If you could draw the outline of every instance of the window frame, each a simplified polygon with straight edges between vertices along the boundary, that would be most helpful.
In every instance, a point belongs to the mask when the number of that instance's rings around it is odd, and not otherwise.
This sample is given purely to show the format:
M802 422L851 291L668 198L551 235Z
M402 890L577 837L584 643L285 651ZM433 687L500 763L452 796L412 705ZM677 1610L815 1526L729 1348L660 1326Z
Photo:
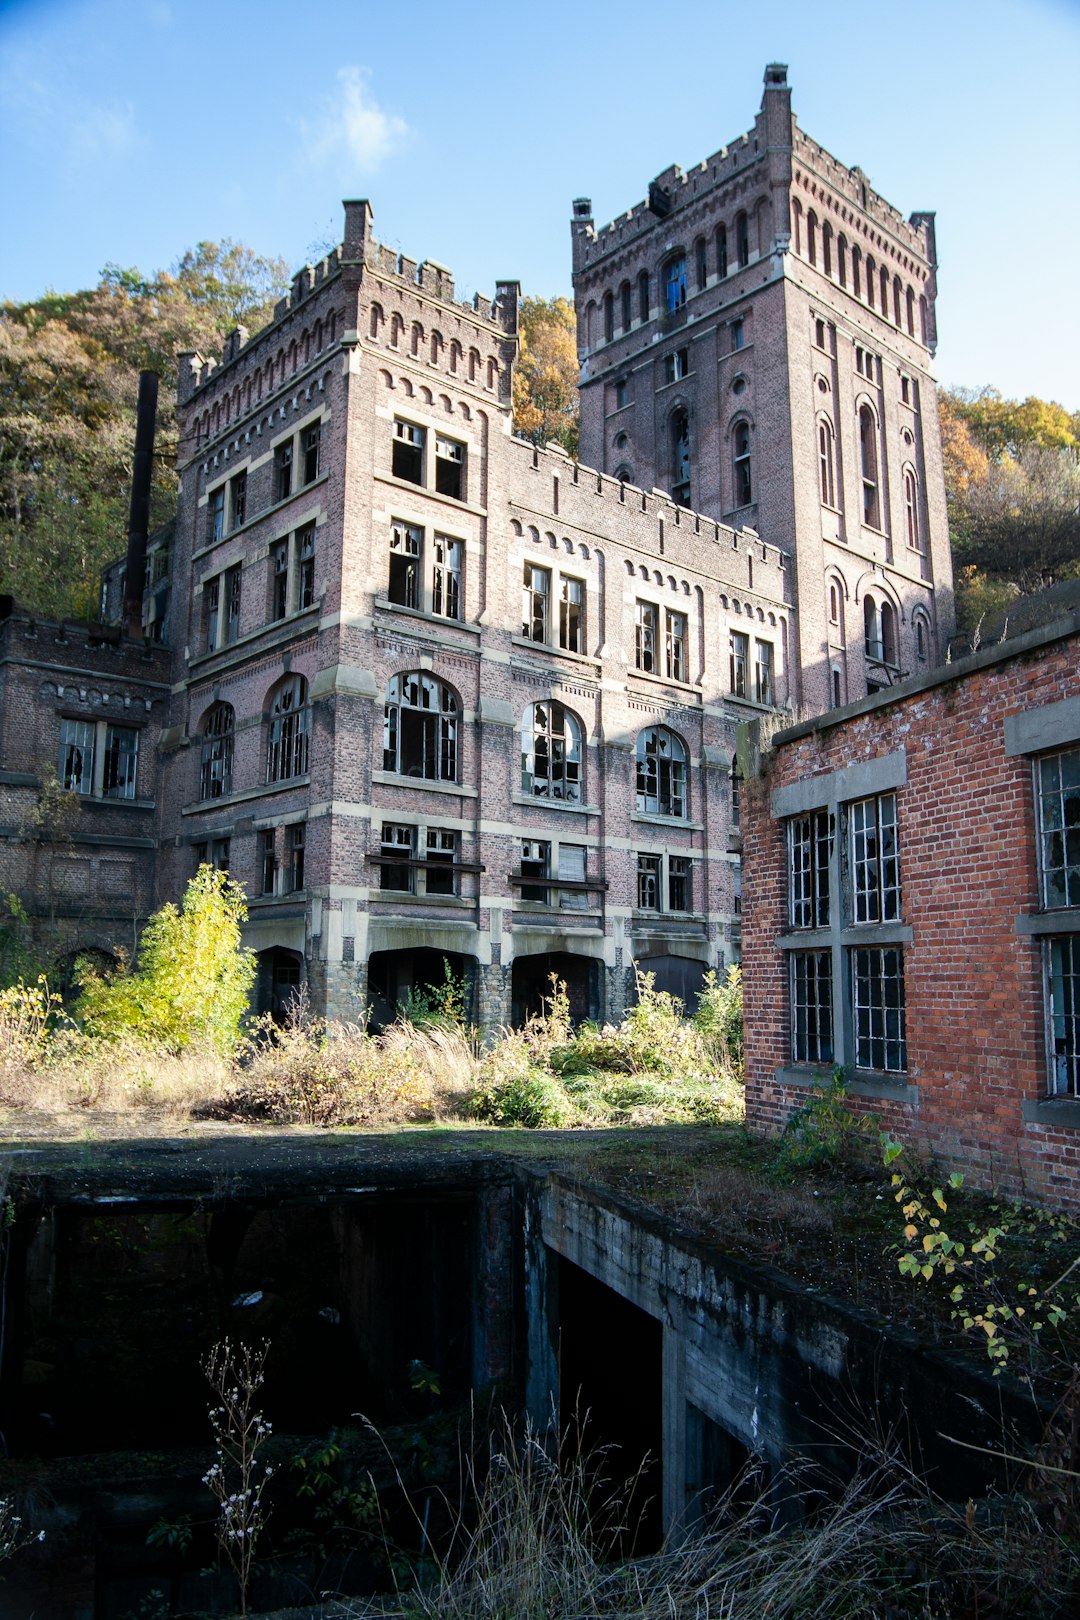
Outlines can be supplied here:
M384 711L383 768L385 772L417 782L456 783L460 781L461 720L462 714L460 699L452 686L427 672L415 669L396 673L388 680ZM410 701L410 690L414 690L417 697L430 696L434 702ZM407 761L413 758L418 743L419 770L407 765ZM414 715L425 717L419 721L405 719Z
M677 821L686 821L689 816L688 784L689 780L689 755L684 741L666 725L645 727L639 732L635 746L635 808L638 815L658 816Z
M525 707L520 728L521 758L521 793L530 800L543 800L550 803L579 804L584 801L585 736L583 724L574 713L557 699L540 699ZM546 759L546 769L537 769L540 758ZM538 749L538 744L544 744L542 756Z

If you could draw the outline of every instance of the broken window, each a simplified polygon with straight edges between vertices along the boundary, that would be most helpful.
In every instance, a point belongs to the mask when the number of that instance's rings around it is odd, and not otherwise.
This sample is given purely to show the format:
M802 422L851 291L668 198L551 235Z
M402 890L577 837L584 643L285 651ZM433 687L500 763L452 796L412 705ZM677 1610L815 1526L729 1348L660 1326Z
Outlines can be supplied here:
M657 646L658 608L652 603L637 601L635 613L635 666L644 673L657 674Z
M408 422L396 419L394 423L394 434L392 456L392 471L394 476L415 484L424 484L424 462L425 430Z
M460 854L460 833L455 830L428 827L426 841L426 855L428 864L424 873L425 887L427 895L453 896L458 894L458 874L456 870Z
M578 803L581 799L582 751L582 733L578 720L557 701L535 703L526 709L522 724L522 791L530 796Z
M416 827L411 825L395 823L383 823L381 834L381 853L384 858L379 867L381 890L402 893L412 893L415 887L414 878L415 869L411 863L415 857Z
M773 660L773 647L770 642L758 640L755 642L754 691L755 701L764 705L772 705L775 700Z
M259 832L260 891L262 895L273 895L276 887L277 859L276 854L276 834L274 829L267 829Z
M197 869L204 865L209 865L216 871L227 872L230 864L230 840L226 837L197 843L191 846Z
M735 224L736 254L738 265L741 268L748 266L750 251L750 236L748 216L745 211L741 211L736 215Z
M232 705L218 702L208 710L202 724L202 740L200 770L200 799L206 801L224 796L232 792L232 779L235 715Z
M526 839L521 842L521 876L535 879L546 878L550 875L551 844L546 841ZM550 905L550 891L547 886L536 883L521 884L520 897L523 902Z
M277 685L270 707L266 775L267 784L289 780L306 773L308 768L309 716L307 705L307 681L300 675L291 675Z
M225 573L223 581L224 606L223 627L223 643L232 644L238 639L240 624L241 590L242 569L240 565L236 565Z
M1037 763L1036 774L1038 808L1039 862L1042 908L1049 910L1080 906L1080 746L1042 757Z
M320 476L321 422L315 422L301 431L302 481L305 486L311 484Z
M665 268L664 276L666 308L669 315L678 313L685 305L687 295L686 272L686 260L684 255L680 254L669 259Z
M746 421L741 421L735 425L733 437L734 460L733 464L734 478L734 506L741 507L750 504L753 498L753 490L750 427Z
M647 322L650 317L650 280L648 271L642 270L638 277L638 313L640 322Z
M392 523L391 534L388 597L391 602L397 605L415 609L419 606L419 573L423 531L420 527L399 521Z
M284 443L277 446L274 452L273 473L273 492L275 501L283 501L292 494L293 455L293 441L290 439Z
M439 435L436 439L435 485L437 493L462 501L465 497L464 474L465 448L463 444Z
M639 854L637 860L637 909L645 911L661 911L661 875L662 857L657 854Z
M733 696L744 698L749 697L749 638L747 634L731 630L729 638L730 689Z
M905 993L902 948L895 947L860 947L851 951L852 1003L855 1064L857 1068L889 1072L903 1072L906 1068Z
M668 354L665 358L665 382L670 384L683 379L689 374L689 351L688 347L682 347Z
M234 530L242 527L246 519L247 491L247 474L246 470L236 474L231 482L231 528Z
M297 823L289 826L287 830L288 885L290 893L304 889L305 877L305 860L306 828L304 823Z
M673 500L680 505L689 506L691 495L691 466L689 420L687 411L680 407L671 416L671 434L673 474L671 492Z
M587 851L584 845L566 844L560 842L558 849L558 860L557 875L560 885L568 883L575 885L584 884L586 877ZM589 903L589 893L582 887L560 887L558 905L565 910L587 910Z
M297 608L303 610L312 607L315 602L315 571L316 527L315 523L309 523L296 535L298 595Z
M136 797L136 776L139 734L136 728L110 725L106 725L103 761L102 793L107 797L132 800Z
M639 733L636 749L636 808L639 813L685 818L687 812L686 795L687 759L685 746L677 736L665 728L657 727Z
M792 952L789 962L792 1052L793 1062L830 1064L833 1060L832 964L830 951Z
M60 748L57 774L63 789L85 795L91 794L93 790L95 727L93 723L66 719L61 721L60 732Z
M450 619L457 620L461 618L461 593L462 541L436 534L433 543L432 586L432 613Z
M669 679L682 682L686 680L687 661L686 650L687 620L684 614L667 611L665 615L666 628L665 633L665 673Z
M561 649L576 653L584 652L584 621L585 587L584 581L566 576L560 577L559 629L559 645Z
M206 583L203 593L204 645L207 652L215 650L218 644L220 625L220 599L221 581L219 577Z
M849 807L848 820L850 839L851 913L853 924L895 922L900 916L900 900L898 860L897 804L894 792L853 802Z
M686 857L671 855L668 859L668 910L672 912L688 912L691 908L690 885L690 860Z
M224 532L226 485L222 485L210 493L208 501L208 514L207 537L208 544L222 539Z
M550 570L526 561L524 565L523 583L522 637L545 644L549 641L551 576Z
M788 870L789 920L791 927L798 929L828 927L830 920L830 867L833 845L832 818L827 810L819 809L788 821Z
M392 676L388 684L384 721L384 770L398 774L431 780L453 781L457 779L458 700L450 688L432 676L418 672Z
M275 621L285 617L288 610L289 580L289 541L285 539L273 544L270 549L271 589L270 620Z

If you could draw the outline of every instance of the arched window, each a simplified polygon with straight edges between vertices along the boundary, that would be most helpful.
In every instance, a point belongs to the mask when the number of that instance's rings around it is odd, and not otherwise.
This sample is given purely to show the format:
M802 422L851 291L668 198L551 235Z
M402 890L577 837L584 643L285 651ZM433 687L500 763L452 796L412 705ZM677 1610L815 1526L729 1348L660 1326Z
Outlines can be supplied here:
M897 610L887 598L879 602L869 594L864 600L865 653L868 659L895 667L898 663Z
M816 268L817 262L817 237L818 223L815 211L809 210L807 217L807 257L810 264Z
M898 632L896 611L892 603L886 600L881 603L881 632L883 659L886 664L893 666L898 665Z
M908 546L915 551L921 553L923 549L921 528L919 517L918 482L914 469L909 466L904 469L903 480L906 534Z
M753 485L750 428L746 421L741 421L734 428L733 439L734 505L738 507L750 504L753 498Z
M642 270L638 276L638 313L640 322L648 322L650 313L650 297L649 274L647 270Z
M910 336L914 337L915 333L914 314L914 291L909 285L906 290L906 323L907 331Z
M728 275L728 254L727 231L725 223L716 227L715 240L718 278L722 279Z
M842 670L840 664L833 664L831 671L832 695L832 705L837 708L843 705L843 681Z
M893 293L894 323L898 328L902 328L902 286L898 276L893 277Z
M823 270L826 276L832 277L832 254L833 234L832 225L827 222L822 225L822 254Z
M201 726L202 743L200 767L200 800L216 799L232 792L232 778L235 717L233 706L219 701L212 705L204 717Z
M870 308L875 308L876 292L875 286L876 278L876 268L874 259L871 255L867 255L865 264L866 282L866 300Z
M286 676L273 690L273 698L270 708L266 776L267 784L283 781L305 774L308 768L309 715L307 705L307 682L301 675Z
M459 703L451 689L431 675L416 671L391 677L388 683L384 717L384 770L401 775L441 781L456 782L458 771L458 737Z
M686 792L686 750L681 740L666 728L658 727L639 733L636 750L636 807L638 812L684 819L687 813Z
M602 306L603 310L603 326L605 342L611 342L614 337L614 295L609 291L604 294Z
M668 314L675 314L684 307L687 295L685 254L677 254L668 260L664 270L665 306Z
M830 579L828 585L828 603L829 641L834 645L843 646L845 641L844 626L844 594L842 584L836 579Z
M847 288L847 263L848 245L845 235L839 234L837 241L837 274L839 283L842 288Z
M401 337L404 330L404 322L399 313L395 312L391 317L390 330L390 343L392 347L400 347Z
M621 285L620 291L621 313L621 324L623 332L630 331L632 324L632 289L629 281L624 281Z
M920 662L926 662L928 655L929 637L927 620L921 611L916 611L914 618L916 656Z
M699 237L694 243L695 273L695 280L696 290L700 291L705 288L707 280L707 266L706 243L704 237Z
M735 224L736 250L737 263L740 268L746 267L749 262L750 246L748 217L745 211L741 211L736 215Z
M528 706L523 717L521 734L522 792L534 797L580 803L582 793L582 735L579 721L557 701L544 701Z
M691 497L691 457L688 412L681 406L673 412L671 419L672 461L672 496L677 504L689 506Z
M857 246L853 246L851 253L852 279L852 287L853 295L857 298L861 298L862 294L861 287L861 251Z
M423 344L424 335L422 326L418 322L413 322L411 329L410 348L411 354L415 357L419 357Z
M880 509L878 479L877 426L873 412L865 403L859 409L859 435L863 496L863 523L874 528L880 528Z
M889 276L886 266L881 266L879 274L880 296L880 309L882 317L887 321L889 316Z
M824 505L835 509L835 469L834 436L832 425L827 417L821 416L818 422L819 475L821 500Z

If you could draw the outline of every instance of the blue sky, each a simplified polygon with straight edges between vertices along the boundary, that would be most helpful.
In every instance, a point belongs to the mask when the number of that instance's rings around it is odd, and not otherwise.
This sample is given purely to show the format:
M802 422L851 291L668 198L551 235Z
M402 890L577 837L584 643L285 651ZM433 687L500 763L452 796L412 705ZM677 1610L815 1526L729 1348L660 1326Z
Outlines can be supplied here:
M687 168L751 126L766 62L786 61L800 124L845 163L858 165L900 211L937 210L940 273L938 374L945 383L994 384L1009 396L1041 395L1080 408L1080 214L1077 178L1080 120L1080 0L907 0L886 5L771 0L766 4L593 0L512 7L443 0L239 4L218 0L0 0L0 148L3 152L0 299L92 285L107 260L156 270L198 240L230 236L297 266L341 235L341 197L370 196L381 241L451 266L461 289L491 291L497 278L517 277L531 293L569 292L569 209L574 196L591 195L598 224L645 197L648 181L674 161Z

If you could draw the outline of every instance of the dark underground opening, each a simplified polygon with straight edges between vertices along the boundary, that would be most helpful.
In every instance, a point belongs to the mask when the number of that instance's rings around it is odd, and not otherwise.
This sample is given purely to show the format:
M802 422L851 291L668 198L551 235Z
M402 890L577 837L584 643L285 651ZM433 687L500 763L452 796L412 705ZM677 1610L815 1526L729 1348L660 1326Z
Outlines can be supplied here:
M560 1423L563 1433L597 1458L597 1468L608 1484L600 1490L625 1500L624 1522L628 1529L617 1549L620 1555L639 1555L655 1550L662 1542L662 1323L569 1261L560 1257L557 1266Z
M215 1504L201 1477L213 1458L208 1408L215 1398L202 1368L212 1344L270 1344L257 1405L273 1424L269 1557L253 1588L260 1608L309 1601L323 1588L354 1594L374 1591L389 1578L384 1546L373 1530L381 1509L390 1535L416 1555L418 1531L393 1476L397 1465L416 1500L457 1479L457 1435L471 1390L489 1382L483 1339L491 1333L489 1294L508 1257L491 1251L491 1226L476 1195L415 1192L271 1202L241 1200L163 1209L135 1205L20 1209L10 1232L0 1404L5 1451L0 1495L43 1503L51 1516L47 1544L5 1566L0 1612L6 1620L160 1620L173 1613L233 1612L236 1588L230 1576L206 1576L216 1563ZM380 1482L378 1505L367 1499L369 1468ZM446 1526L436 1510L428 1530L435 1537ZM386 1435L393 1463L370 1424Z

